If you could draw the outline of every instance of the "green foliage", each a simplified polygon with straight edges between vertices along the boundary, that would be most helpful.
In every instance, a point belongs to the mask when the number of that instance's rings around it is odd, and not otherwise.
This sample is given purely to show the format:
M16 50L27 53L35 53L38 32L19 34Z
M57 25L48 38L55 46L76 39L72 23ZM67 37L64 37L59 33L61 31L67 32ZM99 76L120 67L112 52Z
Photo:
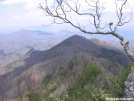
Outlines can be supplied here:
M70 62L69 60L68 67L71 71L72 70L74 66L74 64L72 60Z
M69 95L63 95L65 96L61 96L54 101L78 101L74 99L76 98L72 97L68 96Z
M59 72L59 76L62 77L64 76L65 78L66 76L69 72L68 70L64 70L61 72Z
M28 93L26 97L30 100L28 101L39 101L39 95L36 93L30 92L32 93Z
M59 87L55 84L50 85L45 87L46 92L43 94L42 101L55 101L52 99L55 99L49 96L51 95L49 94L54 93L54 91Z
M66 101L89 101L90 98L90 101L112 101L110 100L106 100L106 98L110 98L110 95L103 91L99 88L98 88L91 86L89 87L85 87L82 89L80 89L78 93L77 92L77 96L76 94L72 96L69 96L66 98L70 99ZM63 100L56 100L59 101L65 101Z
M36 101L40 101L40 98L39 93L38 93L33 90L32 91L25 93L24 96L26 98L25 101ZM23 97L22 101L24 99ZM26 100L26 99L27 99L28 100Z
M52 93L59 87L55 84L53 85L47 90L49 93Z
M91 92L91 96L90 101L109 101L107 100L105 99L110 97L109 96L109 95L105 93L105 92L98 88L93 88L95 89Z
M45 98L41 98L41 100L39 101L55 101L54 98L50 97L46 97L48 98L43 99Z
M134 65L132 63L128 63L127 66L129 68L130 68Z
M112 88L112 95L115 97L119 97L117 98L123 97L124 93L124 84L127 78L131 71L131 68L128 63L128 68L124 70L114 78L111 79L112 85L113 85Z
M84 88L84 86L86 86L88 84L92 85L96 85L96 77L100 74L102 74L102 70L98 67L92 63L91 64L83 68L83 69L76 79L76 80L72 86L68 89L68 95L70 96L77 95L79 91L80 90Z
M61 66L59 67L59 71L60 71L65 67Z
M52 74L47 74L44 78L42 82L42 84L46 86L50 81L52 77Z
M106 100L106 98L110 98L110 95L112 99L114 97L120 98L123 96L124 90L124 83L126 79L130 73L131 69L130 71L131 64L128 64L129 68L128 68L120 73L119 75L114 78L111 79L112 85L113 86L109 85L109 79L106 79L105 76L100 68L93 63L89 63L91 64L85 66L75 78L76 78L73 84L70 84L69 89L68 87L67 92L65 96L64 94L57 98L53 98L49 96L54 93L54 92L58 87L58 86L62 80L69 76L70 78L71 73L74 73L75 67L74 65L77 65L74 60L72 60L68 62L67 67L69 68L59 67L59 71L58 71L54 74L49 74L45 76L42 82L43 86L45 86L45 92L41 95L43 96L39 96L38 93L32 92L25 93L25 98L28 99L24 101L90 101L109 101L111 100ZM103 87L103 90L100 88ZM101 86L100 84L101 81ZM33 99L35 100L30 100ZM74 58L76 58L75 56ZM71 70L73 71L70 71Z
M108 91L110 90L110 85L109 85L107 80L104 76L104 82L105 90Z

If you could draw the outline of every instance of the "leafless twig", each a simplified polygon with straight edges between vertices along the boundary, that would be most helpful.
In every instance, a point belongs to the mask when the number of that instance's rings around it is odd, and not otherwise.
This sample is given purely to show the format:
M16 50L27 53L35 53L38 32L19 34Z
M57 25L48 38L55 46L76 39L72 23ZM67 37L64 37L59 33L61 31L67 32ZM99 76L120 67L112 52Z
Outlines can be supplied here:
M84 33L89 34L99 34L108 35L112 35L119 39L121 43L121 44L124 48L124 49L133 62L134 62L134 54L131 53L129 49L129 45L126 45L124 39L121 35L117 33L117 28L120 26L122 26L127 23L131 21L132 17L132 13L131 11L131 16L130 20L126 21L126 17L123 16L123 11L125 4L126 6L127 0L123 0L123 2L120 8L118 10L118 6L116 1L115 3L116 7L116 12L118 19L117 23L113 28L113 30L111 26L109 26L110 30L105 32L100 30L103 29L107 26L107 22L106 25L104 27L100 27L101 25L101 18L103 14L105 7L104 8L104 3L102 4L101 5L100 0L85 0L85 3L88 5L87 10L89 12L80 12L81 5L78 0L75 3L73 0L69 1L71 2L76 6L72 7L66 0L57 0L56 4L52 11L51 9L48 5L47 0L45 0L46 2L45 6L44 7L41 3L39 6L39 8L43 10L46 14L48 16L49 16L53 18L53 23L49 24L62 24L67 23L71 25L79 30ZM84 26L83 28L79 23L75 24L67 17L68 12L72 12L76 14L76 15L83 16L89 16L94 19L92 23L91 20L89 22L92 26L93 24L96 30L95 32L89 31L86 30ZM60 20L63 22L56 22Z

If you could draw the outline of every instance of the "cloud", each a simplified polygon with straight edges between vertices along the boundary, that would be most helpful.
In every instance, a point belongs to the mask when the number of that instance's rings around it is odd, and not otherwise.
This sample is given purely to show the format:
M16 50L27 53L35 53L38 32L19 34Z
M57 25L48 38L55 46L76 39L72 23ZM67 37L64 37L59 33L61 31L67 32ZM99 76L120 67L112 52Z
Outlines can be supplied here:
M27 0L4 0L6 1L2 1L1 4L5 5L9 5L13 4L22 3L26 1Z
M117 3L118 7L119 8L120 8L123 2L123 0L99 0L101 5L104 4L105 10L105 12L115 12L116 11L116 7L115 2ZM130 10L134 10L134 5L133 0L128 0L126 6L124 6L124 10L122 11L126 12L130 12ZM82 10L86 10L88 8L92 8L90 7L89 6L85 1L86 0L79 0L79 3ZM69 3L72 7L75 7L74 3L70 0ZM87 0L90 5L94 6L96 5L92 2L90 2L90 0L89 1ZM72 0L76 3L78 0ZM95 1L97 0L93 0Z
M24 3L24 8L27 9L37 9L37 7L40 3L44 3L45 0L4 0L6 1L2 1L1 4L6 5L16 4L20 3ZM118 6L121 6L122 2L122 0L104 0L100 0L101 5L103 3L105 3L106 10L104 11L109 12L115 12L116 9L115 5L115 1L117 2ZM128 7L127 5L124 10L126 12L130 11L130 7L133 11L134 9L134 5L133 0L128 0L127 3ZM86 9L87 7L86 3L85 5L85 0L79 0L79 2L81 6L82 9ZM48 4L51 5L53 4L54 0L48 0ZM68 1L70 2L70 5L74 7L74 4L71 2L72 0ZM72 1L76 2L78 0L74 0Z
M16 19L20 17L19 15L15 15L14 17L13 15L13 19Z
M40 3L44 3L45 0L7 0L0 2L1 4L6 5L10 5L22 3L24 4L24 8L27 9L37 9L37 7ZM51 4L53 3L53 0L48 0L48 3Z
M37 7L41 2L43 5L45 0L7 0L0 2L0 3L4 6L3 10L5 9L7 10L3 12L3 19L4 20L0 19L3 24L2 25L3 27L5 23L5 28L11 24L11 26L19 26L23 27L28 26L41 26L42 24L47 25L48 25L53 22L53 19L50 17L46 17L41 9L37 8ZM103 3L105 2L105 6L106 8L104 17L102 17L102 25L106 23L105 22L113 21L115 25L116 20L117 20L115 12L115 0L100 0L102 4ZM77 25L77 23L79 23L89 27L90 24L88 23L90 19L90 22L92 22L92 19L88 16L76 16L73 12L69 13L68 18ZM134 0L128 0L128 3L129 5L125 7L125 11L127 12L131 10L129 9L134 9L134 4L131 2ZM80 0L81 7L81 11L79 12L87 12L87 5L85 5L84 0ZM17 10L13 10L16 9L15 6L14 7L14 8L6 7L10 5L12 5L12 7L15 4L22 4L23 8L18 6ZM51 6L53 2L53 0L48 0L48 5ZM126 14L127 18L130 18L130 14ZM120 6L121 2L122 1L118 1L118 5ZM74 7L73 3L70 2L71 6ZM129 25L132 25L133 23L132 24L130 23ZM9 15L11 16L7 16L7 14ZM8 18L5 18L6 17ZM113 19L114 18L116 19Z
M38 5L42 2L45 0L32 0L32 3L31 0L27 0L24 6L25 9L37 9Z
M46 25L52 22L49 22L53 20L52 19L51 17L46 17L42 11L38 9L39 10L31 10L24 13L26 14L22 13L17 13L19 14L16 13L13 17L12 15L12 20L10 21L13 21L16 26L24 26L22 27L29 26L42 26L43 24L47 24Z

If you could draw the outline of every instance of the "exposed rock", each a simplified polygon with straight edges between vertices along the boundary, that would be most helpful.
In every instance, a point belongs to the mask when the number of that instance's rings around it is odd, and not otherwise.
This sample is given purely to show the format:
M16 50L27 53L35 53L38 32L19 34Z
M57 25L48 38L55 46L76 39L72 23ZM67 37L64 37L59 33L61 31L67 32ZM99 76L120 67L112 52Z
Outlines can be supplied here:
M124 97L127 98L134 98L134 71L132 71L129 75L126 81L125 82L124 87L125 85Z

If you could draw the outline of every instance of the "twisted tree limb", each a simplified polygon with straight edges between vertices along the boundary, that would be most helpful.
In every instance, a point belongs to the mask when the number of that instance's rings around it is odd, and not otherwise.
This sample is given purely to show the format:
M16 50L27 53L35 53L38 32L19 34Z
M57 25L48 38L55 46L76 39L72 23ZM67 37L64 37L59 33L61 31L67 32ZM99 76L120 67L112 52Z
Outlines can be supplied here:
M45 0L45 6L42 5L44 4L39 4L39 8L43 10L45 12L46 16L49 16L53 18L53 22L49 25L54 24L62 24L67 23L71 25L79 30L84 33L89 34L99 34L108 35L112 35L119 39L121 44L124 48L125 52L128 54L134 65L134 54L130 51L129 46L130 45L126 43L123 36L120 35L122 34L117 33L117 28L124 25L132 20L132 11L131 13L131 17L127 22L123 14L123 9L126 4L128 0L121 0L123 1L121 6L118 10L117 2L115 2L116 8L116 14L118 18L117 24L115 25L113 29L111 27L112 25L109 26L110 30L105 32L100 30L103 29L107 26L107 23L104 27L100 27L101 23L101 17L103 14L105 7L104 8L104 3L102 4L100 4L100 0L85 0L86 5L87 3L88 12L84 13L86 12L81 13L80 11L81 5L78 0L75 2L72 0L72 2L74 5L74 7L73 7L65 0L56 0L56 4L52 7L49 7L47 1L48 0ZM94 25L94 26L96 30L95 32L89 31L88 31L78 23L79 24L74 24L73 22L68 19L67 14L68 12L72 12L76 14L76 15L83 16L89 16L93 18L93 23L92 23L89 21L90 24ZM58 21L60 20L61 22Z

